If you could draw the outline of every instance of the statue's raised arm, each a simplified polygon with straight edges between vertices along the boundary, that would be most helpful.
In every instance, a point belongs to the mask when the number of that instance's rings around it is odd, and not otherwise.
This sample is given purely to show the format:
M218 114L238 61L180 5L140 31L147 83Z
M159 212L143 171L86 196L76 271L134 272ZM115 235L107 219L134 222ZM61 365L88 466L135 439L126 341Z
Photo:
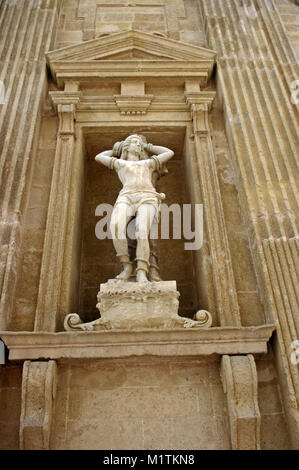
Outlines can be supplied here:
M96 154L95 160L100 163L101 163L109 168L112 168L113 164L113 150L106 150L108 151L104 151L97 155Z
M149 257L150 253L149 244L149 233L153 220L158 217L161 202L166 196L162 193L157 193L153 183L153 174L160 169L174 155L173 151L165 147L148 144L142 136L136 135L131 135L124 140L115 144L112 150L104 151L96 156L95 160L116 171L123 186L116 201L112 214L110 227L115 249L123 268L122 272L117 276L117 280L127 280L131 278L133 269L132 265L134 260L130 259L126 234L127 226L130 220L135 217L137 247L136 248L136 278L137 282L148 282Z
M174 156L174 152L166 147L154 145L149 143L145 147L145 148L148 152L152 154L151 158L158 163L158 167L159 169L169 160Z

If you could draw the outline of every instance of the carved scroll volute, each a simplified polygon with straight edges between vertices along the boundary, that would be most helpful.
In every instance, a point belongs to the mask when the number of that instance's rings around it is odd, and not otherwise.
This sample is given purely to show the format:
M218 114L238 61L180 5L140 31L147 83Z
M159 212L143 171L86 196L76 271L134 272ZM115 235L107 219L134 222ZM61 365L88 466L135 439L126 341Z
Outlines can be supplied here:
M219 322L222 326L240 326L241 322L236 289L233 272L231 256L228 241L225 223L220 189L218 179L216 163L209 123L209 114L216 92L187 90L185 94L186 101L189 106L193 124L194 144L199 173L206 227L206 231L208 238L209 250L212 263L213 279L217 307L217 314Z
M192 104L191 107L191 115L193 123L193 130L195 135L203 136L207 136L208 133L210 129L209 130L208 113L208 106L205 102L204 104Z
M221 375L224 391L227 396L227 403L229 416L231 440L232 450L260 450L260 429L261 419L258 402L258 384L256 367L254 357L251 355L232 356L224 355L221 361Z
M74 135L74 131L75 109L75 105L72 103L68 104L58 104L57 108L59 119L59 134L62 136Z
M35 323L35 331L55 331L59 312L63 271L64 261L64 249L67 227L69 201L69 197L71 189L71 181L75 136L75 117L76 105L80 100L81 93L75 83L71 90L50 92L50 95L57 112L59 120L55 158L52 177L51 189L42 262L39 289Z

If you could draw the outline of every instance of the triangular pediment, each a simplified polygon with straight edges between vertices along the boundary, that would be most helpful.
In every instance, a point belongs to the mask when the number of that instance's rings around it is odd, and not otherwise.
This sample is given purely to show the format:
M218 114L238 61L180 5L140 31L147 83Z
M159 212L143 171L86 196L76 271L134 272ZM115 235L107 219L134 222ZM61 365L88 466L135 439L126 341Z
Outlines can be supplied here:
M215 62L216 53L212 50L159 36L153 33L130 30L125 32L115 33L49 52L46 55L48 64L54 79L59 87L63 87L66 81L82 82L101 80L120 77L126 78L167 77L196 78L200 81L201 86L205 86L212 73Z
M137 48L129 48L126 50L121 51L123 52L117 52L117 53L95 59L96 60L137 60L135 59L142 60L176 60L172 57L171 57L159 54L150 53L141 49Z
M214 51L201 47L162 37L154 34L131 30L125 32L115 33L78 44L49 52L47 55L48 62L67 61L131 60L137 59L146 60L174 60L183 61L191 60L195 61L202 60L214 60L216 54Z

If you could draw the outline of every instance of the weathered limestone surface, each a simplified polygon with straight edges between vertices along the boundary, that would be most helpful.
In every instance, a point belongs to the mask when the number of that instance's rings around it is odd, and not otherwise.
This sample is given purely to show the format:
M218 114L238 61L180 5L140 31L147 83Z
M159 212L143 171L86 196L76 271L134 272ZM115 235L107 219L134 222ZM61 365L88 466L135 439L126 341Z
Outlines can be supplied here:
M61 449L82 448L141 449L170 448L240 448L285 449L298 446L298 365L291 362L291 343L298 338L298 231L295 220L298 211L297 168L297 106L291 101L292 83L299 79L296 58L298 31L298 8L292 0L228 0L138 0L128 6L117 0L41 0L2 1L0 8L1 38L1 79L6 87L6 102L0 105L1 143L1 190L0 329L20 330L6 335L11 348L10 357L25 361L22 399L21 390L22 365L0 365L0 448L18 449L20 429L21 447ZM138 131L146 132L149 140L173 148L177 156L160 188L172 202L205 203L204 244L197 253L183 252L181 240L162 240L159 248L162 279L176 279L181 296L181 314L190 318L199 307L212 312L214 329L198 332L192 357L185 358L196 330L172 332L171 341L164 336L158 338L149 330L146 341L136 344L136 332L111 334L107 347L103 333L61 333L64 315L76 310L85 321L93 321L99 284L118 272L106 244L91 235L97 198L114 199L115 181L101 179L101 193L96 191L94 169L86 161L112 144L116 126L121 138ZM214 52L201 49L206 66L188 45L212 48L217 54L217 71L211 80ZM265 354L272 327L266 333L254 327L267 321L277 327L269 352ZM63 361L57 367L58 386L56 400L53 394L55 367L49 357ZM154 34L153 39L139 35L135 41L125 34L132 29ZM47 54L52 76L47 79L45 52L67 46L71 49ZM222 389L219 354L225 366L227 397ZM61 63L70 59L94 61L74 68ZM116 61L109 71L109 59L134 60L138 67ZM88 40L99 38L101 42L88 52ZM117 46L109 33L124 33ZM156 58L168 63L162 74ZM47 87L52 91L52 103L46 100ZM163 43L164 38L188 43ZM187 73L197 81L184 81ZM185 178L179 187L178 180L185 171ZM132 75L120 80L120 72ZM34 434L30 426L37 416ZM234 386L239 399L231 397ZM143 58L152 62L141 66ZM214 109L210 109L215 92Z
M98 301L97 307L100 312L101 317L89 323L83 323L77 314L68 314L65 319L64 324L64 328L68 331L79 329L87 331L96 331L116 329L133 330L151 328L165 329L182 328L207 328L211 326L212 322L212 318L210 313L204 310L197 311L194 319L189 319L178 315L179 300L179 293L176 289L176 281L145 282L147 283L118 281L102 284L99 292L97 296Z
M241 328L235 327L194 328L190 327L184 328L185 319L179 316L180 320L178 328L167 328L119 329L115 328L102 331L73 331L55 333L45 332L1 332L1 337L9 350L9 359L13 360L36 359L85 358L109 358L151 355L156 356L205 356L229 354L267 354L267 344L273 333L274 325L267 325ZM76 330L76 321L74 325Z
M56 397L54 403L53 428L50 445L50 449L76 449L80 447L94 449L107 448L111 449L140 448L146 449L186 447L229 449L231 445L229 435L229 422L227 408L227 400L222 387L218 362L213 360L173 361L169 363L159 360L155 363L127 361L106 363L96 362L73 365L65 364L58 367ZM261 416L261 449L289 449L289 443L278 383L271 355L267 355L262 359L256 361L258 377L258 403ZM1 369L0 382L0 449L19 449L19 426L21 410L21 396L22 370L19 366L7 365ZM145 396L153 398L163 396L160 408L156 410L154 406L144 409ZM190 393L193 399L198 397L194 417L187 417L192 405L188 402ZM172 408L174 400L179 398L186 416L177 413ZM128 400L133 405L137 397L139 403L136 420L127 405ZM96 396L108 399L108 416ZM86 415L90 398L94 404L92 416ZM209 429L210 442L205 437L205 426ZM165 427L161 421L161 411L165 417ZM84 424L85 420L90 421L91 427ZM197 427L197 432L193 433L193 426ZM199 426L200 422L205 422L204 426ZM119 432L120 427L127 432ZM207 416L207 403L210 408ZM98 432L101 439L95 437ZM14 405L10 407L10 399Z
M296 341L298 334L297 320L299 309L299 301L294 289L298 281L298 187L296 183L297 167L297 140L298 116L295 104L291 102L292 82L298 78L298 64L284 28L275 2L252 1L245 6L234 0L228 3L201 0L202 15L207 18L207 44L218 51L218 90L223 102L226 130L238 176L238 188L243 217L248 225L250 246L267 319L277 324L277 336L275 346L277 367L280 372L285 409L288 416L291 438L294 446L298 446L298 412L299 380L297 365L292 364L289 353L292 341Z
M56 394L56 365L55 361L35 362L25 361L23 367L22 390L22 404L20 420L20 450L49 450L53 411L53 406Z
M66 46L112 33L134 29L156 33L163 36L189 43L202 44L204 41L203 26L199 15L197 2L190 0L140 0L129 5L118 0L112 1L106 0L99 2L79 0L78 5L74 4L73 0L64 1L56 44L57 48Z
M297 0L276 0L276 5L280 15L282 26L281 24L282 29L284 27L287 35L294 50L298 59L299 55L299 33L298 10L298 4Z
M185 449L224 449L229 448L227 410L219 373L218 361L182 360L144 360L97 362L62 366L59 372L55 413L55 428L52 435L51 448L56 449Z
M231 356L223 355L221 365L221 374L224 392L227 394L227 402L231 432L231 445L233 450L260 450L260 424L261 420L258 402L258 396L257 373L254 359L252 355L237 356Z
M21 410L22 368L20 365L10 364L0 365L0 450L14 450L19 448L19 431Z
M2 2L0 11L1 33L1 78L5 88L5 97L4 102L1 106L1 150L0 172L2 180L1 185L1 224L0 228L1 260L0 284L1 290L0 321L1 327L5 329L11 321L11 316L20 260L20 253L23 234L23 219L28 197L28 192L36 150L36 146L41 114L42 105L47 87L45 63L45 52L53 46L59 13L60 1L25 2L25 0L17 2Z

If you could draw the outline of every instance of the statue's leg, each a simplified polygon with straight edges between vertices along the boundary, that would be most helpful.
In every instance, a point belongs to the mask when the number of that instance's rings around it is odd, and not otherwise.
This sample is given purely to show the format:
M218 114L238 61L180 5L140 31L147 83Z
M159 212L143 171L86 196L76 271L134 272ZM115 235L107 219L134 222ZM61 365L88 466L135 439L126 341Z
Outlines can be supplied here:
M123 268L122 272L115 279L124 280L128 280L130 277L133 269L129 254L128 248L128 244L126 236L126 230L128 222L132 216L131 212L130 207L126 204L119 203L114 207L111 218L110 229L111 230L114 247L121 263Z
M149 239L150 252L149 261L149 271L148 276L149 280L158 282L162 280L160 274L160 269L158 265L158 249L157 240L155 239Z
M148 203L144 203L139 206L137 211L136 220L136 232L137 246L136 250L137 270L136 268L137 274L136 278L137 282L144 282L148 281L147 275L149 266L149 258L150 254L149 241L148 239L151 226L155 215L157 210L156 206L152 204Z

